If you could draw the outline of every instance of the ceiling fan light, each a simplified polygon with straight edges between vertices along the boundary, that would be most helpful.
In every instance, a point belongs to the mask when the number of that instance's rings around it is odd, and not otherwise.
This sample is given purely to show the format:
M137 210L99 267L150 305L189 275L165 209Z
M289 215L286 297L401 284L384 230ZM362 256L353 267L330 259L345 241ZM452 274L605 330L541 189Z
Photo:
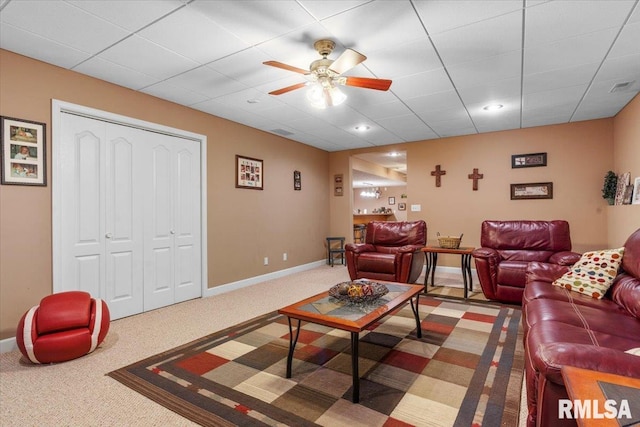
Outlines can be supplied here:
M306 94L307 99L314 107L322 109L326 108L326 103L324 93L324 89L321 84L312 84Z
M340 89L336 87L331 87L333 88L329 89L329 94L332 101L332 105L335 106L342 104L346 99L347 97Z

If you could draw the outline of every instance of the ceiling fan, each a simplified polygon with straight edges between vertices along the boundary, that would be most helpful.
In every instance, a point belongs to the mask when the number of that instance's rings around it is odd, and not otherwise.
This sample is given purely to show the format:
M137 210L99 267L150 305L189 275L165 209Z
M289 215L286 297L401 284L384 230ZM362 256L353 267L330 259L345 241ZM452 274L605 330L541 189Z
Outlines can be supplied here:
M305 75L309 81L296 84L270 92L269 95L279 95L310 85L311 89L306 95L312 104L321 108L339 104L347 98L336 86L343 85L386 91L390 88L391 80L361 77L341 76L346 72L366 60L366 56L352 49L346 49L335 61L327 58L336 46L332 40L322 40L315 41L314 47L323 58L316 60L310 64L309 71L276 61L267 61L263 64L291 71Z

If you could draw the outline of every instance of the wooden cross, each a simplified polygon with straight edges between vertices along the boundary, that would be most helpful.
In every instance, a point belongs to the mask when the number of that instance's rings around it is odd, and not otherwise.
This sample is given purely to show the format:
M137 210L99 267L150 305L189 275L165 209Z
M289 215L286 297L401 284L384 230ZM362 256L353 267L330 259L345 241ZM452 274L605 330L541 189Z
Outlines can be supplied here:
M473 191L477 191L478 189L478 181L479 179L483 179L483 174L479 174L478 172L478 168L473 168L473 173L468 175L468 178L473 180Z
M446 171L441 170L441 165L436 165L435 170L436 171L431 171L431 176L435 176L436 178L436 187L440 187L441 185L441 176L446 174Z

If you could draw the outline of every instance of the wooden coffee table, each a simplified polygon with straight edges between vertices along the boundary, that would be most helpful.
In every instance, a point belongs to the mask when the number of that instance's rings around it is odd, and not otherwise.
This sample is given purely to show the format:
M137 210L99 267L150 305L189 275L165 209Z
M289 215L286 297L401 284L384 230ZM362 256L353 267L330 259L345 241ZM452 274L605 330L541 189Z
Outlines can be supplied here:
M393 283L384 283L390 292L372 303L362 304L355 306L338 301L334 298L330 297L328 291L319 294L278 310L280 314L287 316L290 333L290 343L287 361L286 378L292 378L292 360L299 334L301 321L305 321L346 331L351 332L352 374L353 387L352 398L353 403L359 403L359 372L358 361L359 333L366 329L374 323L409 301L415 318L418 338L422 337L418 307L420 294L425 288L420 285L416 285ZM293 333L292 318L297 320L295 337Z

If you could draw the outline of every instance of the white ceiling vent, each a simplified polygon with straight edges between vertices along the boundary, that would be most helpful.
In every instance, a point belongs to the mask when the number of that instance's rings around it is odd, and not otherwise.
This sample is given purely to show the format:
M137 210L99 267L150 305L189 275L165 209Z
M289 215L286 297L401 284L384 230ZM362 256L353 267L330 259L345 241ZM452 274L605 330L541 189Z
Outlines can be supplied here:
M273 129L269 132L275 133L280 135L285 136L293 135L293 133L283 129L277 128L278 129Z
M627 82L617 83L610 89L609 93L625 92L631 88L635 82L636 81L629 81Z

